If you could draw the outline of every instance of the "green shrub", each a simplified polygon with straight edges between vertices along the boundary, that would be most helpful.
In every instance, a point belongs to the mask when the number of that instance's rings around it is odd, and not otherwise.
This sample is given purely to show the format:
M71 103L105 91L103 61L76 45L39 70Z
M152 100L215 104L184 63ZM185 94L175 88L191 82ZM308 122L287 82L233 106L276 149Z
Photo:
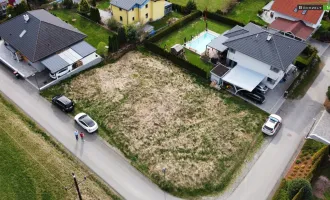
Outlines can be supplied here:
M56 2L52 4L53 10L57 10L58 8L58 2L57 4Z
M126 33L128 42L131 42L132 43L136 41L138 37L137 32L137 30L135 26L133 25L128 25L126 29Z
M262 8L261 10L258 10L258 15L261 15L263 12Z
M330 86L329 86L327 91L326 94L327 97L330 101Z
M64 0L63 3L64 8L69 9L71 9L73 6L73 1L71 0Z
M290 200L289 197L288 193L286 192L288 191L281 189L283 190L280 190L278 197L276 200Z
M92 0L91 3L92 6L95 7L96 7L96 0Z
M188 1L185 7L185 12L186 14L190 14L193 10L197 10L196 2L193 0L188 0Z
M110 43L108 44L109 48L108 51L111 52L115 52L119 50L119 48L118 35L115 34L111 36L110 34L108 41Z
M107 51L106 44L107 43L101 42L100 42L97 47L97 52L96 50L97 54L98 54L103 57L106 57L107 55L108 49Z
M117 31L119 27L119 24L114 17L113 17L109 19L107 23L107 25L110 30Z
M302 163L301 162L301 160L297 159L295 163L298 164Z
M126 43L127 42L127 38L125 29L122 27L121 26L118 30L118 38L119 44L120 46Z
M98 23L101 21L101 18L98 8L90 7L90 19Z
M288 186L287 188L289 199L293 199L298 192L303 188L303 194L304 200L309 200L308 197L309 199L312 189L311 191L311 186L310 182L305 179L298 178L300 179L295 179L289 182L288 181Z
M88 0L81 0L80 4L79 2L79 6L78 8L79 12L85 14L89 13L90 9L90 7L87 1Z
M289 198L285 199L284 196L286 196L288 197L288 195L286 191L287 189L287 183L286 179L283 178L280 184L273 197L272 200L286 200ZM282 194L285 193L287 194Z

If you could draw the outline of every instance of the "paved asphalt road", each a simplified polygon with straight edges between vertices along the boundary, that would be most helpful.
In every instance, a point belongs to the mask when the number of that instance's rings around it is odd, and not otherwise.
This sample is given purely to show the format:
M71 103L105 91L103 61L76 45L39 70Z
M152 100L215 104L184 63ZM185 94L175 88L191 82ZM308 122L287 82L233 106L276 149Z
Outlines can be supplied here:
M107 183L126 199L131 200L160 200L164 199L168 200L177 198L165 193L133 167L129 163L127 160L114 149L108 145L102 139L95 135L86 134L86 141L83 143L82 141L76 142L74 134L75 129L82 130L74 123L73 119L56 108L38 94L37 90L24 80L17 80L8 69L4 67L0 63L0 91L8 97L33 119L37 122L49 133L82 161Z
M119 154L114 149L110 147L98 137L94 136L88 136L85 143L76 143L73 133L76 128L72 119L55 108L48 102L38 95L37 91L26 82L21 80L14 79L11 73L0 66L0 90L11 99L29 115L96 173L123 196L127 199L138 200L147 200L176 199L168 194L165 197L163 192L135 169ZM330 85L330 58L330 51L329 49L322 55L326 65L308 92L301 100L291 101L286 101L278 113L283 117L284 124L281 130L270 143L240 184L229 196L228 200L263 200L267 199L273 188L283 175L284 171L312 123L314 117L318 115L323 108L323 103L327 86ZM218 199L224 199L222 196Z
M325 93L330 83L330 49L327 49L323 54L322 59L325 64L323 69L306 94L302 99L291 101L289 100L284 103L278 113L283 119L283 125L281 130L274 138L267 147L243 180L234 191L226 200L263 200L270 199L269 195L272 193L272 190L281 177L283 177L287 166L290 162L298 149L300 144L312 126L313 122L313 118L317 117L324 108L323 103L325 99ZM220 197L219 199L225 199Z

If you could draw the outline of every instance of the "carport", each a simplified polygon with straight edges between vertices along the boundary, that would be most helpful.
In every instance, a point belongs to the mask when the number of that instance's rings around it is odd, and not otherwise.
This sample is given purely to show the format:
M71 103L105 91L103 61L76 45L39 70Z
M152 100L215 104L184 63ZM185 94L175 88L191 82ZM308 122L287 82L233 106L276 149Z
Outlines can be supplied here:
M246 68L241 66L237 65L226 74L222 77L222 80L233 85L235 91L235 95L238 91L245 90L251 92L255 89L255 88L261 81L265 79L265 76L259 73Z

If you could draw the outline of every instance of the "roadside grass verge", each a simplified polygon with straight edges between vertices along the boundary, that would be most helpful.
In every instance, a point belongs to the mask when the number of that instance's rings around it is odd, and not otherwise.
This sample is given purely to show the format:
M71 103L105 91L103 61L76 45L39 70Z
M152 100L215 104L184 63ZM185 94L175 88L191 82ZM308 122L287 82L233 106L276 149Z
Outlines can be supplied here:
M183 15L177 12L173 11L162 18L156 21L148 23L154 27L154 30L157 30L163 27L167 26L167 23L169 19L173 18L177 18L179 19L183 17Z
M67 191L63 187L70 187L73 183L71 173L74 172L81 181L84 176L88 176L87 180L79 186L84 199L110 199L119 200L120 198L112 191L96 176L90 173L88 169L67 152L67 150L54 140L37 126L37 125L2 96L0 94L0 123L7 126L1 126L0 131L0 157L1 161L0 168L0 194L2 199L73 199L77 198L76 190L72 189Z
M113 34L112 33L106 29L96 23L89 20L83 17L74 11L72 10L52 10L51 13L54 14L61 19L66 22L69 23L83 33L87 35L86 42L87 42L96 48L100 41L101 42L105 42L107 45L109 36ZM77 21L72 21L74 19Z
M190 198L222 192L235 178L246 159L250 158L263 142L263 135L260 128L267 114L247 103L227 93L217 91L211 88L201 79L192 76L174 65L168 61L152 55L146 55L136 52L130 52L115 63L103 67L90 70L77 76L70 80L43 91L42 95L49 99L56 94L64 94L76 102L76 112L82 111L91 115L100 125L100 135L117 148L129 159L133 165L163 189L175 195ZM162 170L165 166L166 170L165 180Z
M208 11L214 12L218 10L225 10L229 7L230 3L234 0L195 0L197 7L197 9L202 11L206 9L206 7ZM170 0L170 2L184 6L187 4L188 0Z
M262 19L261 19L257 16L258 12L258 10L260 10L270 1L268 0L243 0L245 1L240 1L229 14L225 15L228 17L234 19L243 23L246 24L250 22L252 20L261 24L267 25L266 24Z

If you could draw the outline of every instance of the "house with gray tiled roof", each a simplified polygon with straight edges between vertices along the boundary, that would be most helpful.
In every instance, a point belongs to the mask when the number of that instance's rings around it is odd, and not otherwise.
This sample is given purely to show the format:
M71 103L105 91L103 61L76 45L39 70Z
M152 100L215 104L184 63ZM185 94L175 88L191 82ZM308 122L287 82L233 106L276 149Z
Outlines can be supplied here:
M207 47L223 51L225 46L227 52L226 63L230 70L224 74L217 75L215 72L220 71L215 69L213 70L211 80L221 82L219 81L224 81L243 89L251 92L258 84L262 83L271 89L274 89L278 83L282 80L285 75L295 68L293 63L298 55L305 49L307 45L306 43L263 28L252 23L248 23L245 27L237 26L230 30L224 33L221 37L228 37L225 41L220 44L215 38Z
M62 75L69 73L78 65L80 66L95 59L98 55L95 53L96 49L83 40L87 37L87 36L71 25L61 20L45 10L37 10L29 11L21 15L15 17L1 24L0 25L0 36L2 40L0 42L0 49L4 49L12 54L11 58L5 57L6 53L2 50L0 58L3 62L20 73L24 77L32 76L36 73L41 71L48 70L51 77L55 79L59 78L58 73L60 70ZM21 69L17 69L21 63L25 63L27 67ZM17 64L9 64L16 60Z

